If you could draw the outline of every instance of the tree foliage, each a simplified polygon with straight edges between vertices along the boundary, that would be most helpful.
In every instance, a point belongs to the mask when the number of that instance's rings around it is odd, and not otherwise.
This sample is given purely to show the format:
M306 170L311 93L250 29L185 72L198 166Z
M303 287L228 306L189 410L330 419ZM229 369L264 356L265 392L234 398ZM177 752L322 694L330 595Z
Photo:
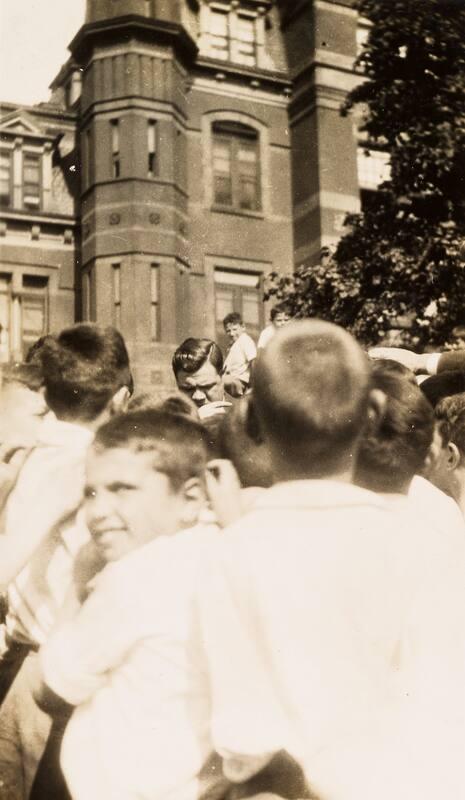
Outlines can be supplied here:
M404 326L404 342L411 345L442 344L448 340L454 327L465 323L465 2L448 0L360 0L357 11L371 22L370 36L356 64L366 78L349 94L341 113L346 114L355 108L364 110L361 128L371 146L377 146L389 154L391 174L363 213L348 215L345 232L330 263L299 267L292 278L273 277L269 294L287 302L295 316L317 316L335 321L351 330L362 342L378 344L390 329Z

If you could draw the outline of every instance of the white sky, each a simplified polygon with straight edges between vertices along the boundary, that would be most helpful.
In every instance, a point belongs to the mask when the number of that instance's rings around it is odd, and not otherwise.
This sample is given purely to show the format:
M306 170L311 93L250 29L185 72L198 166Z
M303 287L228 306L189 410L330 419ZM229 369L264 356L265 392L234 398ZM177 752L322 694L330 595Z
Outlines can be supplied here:
M49 99L49 85L69 56L68 45L83 23L85 14L85 0L0 0L0 101L17 102L23 104L32 104Z

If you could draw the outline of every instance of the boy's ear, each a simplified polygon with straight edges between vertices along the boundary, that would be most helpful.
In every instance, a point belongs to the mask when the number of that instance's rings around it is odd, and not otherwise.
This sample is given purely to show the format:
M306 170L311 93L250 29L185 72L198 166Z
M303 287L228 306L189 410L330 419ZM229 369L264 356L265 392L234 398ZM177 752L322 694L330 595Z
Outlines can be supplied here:
M381 390L376 388L372 388L369 393L368 404L368 423L371 429L376 430L379 426L384 416L387 403L387 395Z
M181 517L182 523L187 527L195 525L198 521L200 511L206 501L206 492L203 482L198 478L194 477L187 480L184 484L182 491L184 501Z
M127 409L128 404L130 399L130 392L128 386L122 386L113 396L110 402L109 406L110 414L115 415L120 413L124 413Z
M453 471L459 466L461 459L460 453L457 447L453 442L449 442L447 446L447 467L449 471Z

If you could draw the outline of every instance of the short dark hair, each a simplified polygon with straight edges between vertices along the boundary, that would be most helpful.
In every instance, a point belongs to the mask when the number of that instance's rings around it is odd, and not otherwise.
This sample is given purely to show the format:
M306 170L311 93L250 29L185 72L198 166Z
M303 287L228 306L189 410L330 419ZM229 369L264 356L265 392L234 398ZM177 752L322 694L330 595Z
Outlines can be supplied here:
M223 326L225 327L230 324L238 324L242 325L243 324L242 315L237 312L232 312L230 313L224 317L223 322Z
M288 308L285 303L278 303L272 307L270 313L270 318L272 322L279 314L286 313L288 316L289 312Z
M460 463L463 464L465 457L465 408L452 418L448 424L447 434L448 432L447 443L451 442L456 445L460 455Z
M253 393L259 419L265 433L275 452L282 454L282 463L288 463L289 469L310 477L322 477L330 475L340 468L341 460L348 456L360 434L367 415L369 390L369 375L368 360L354 339L339 327L323 321L312 319L292 322L278 331L254 364Z
M437 404L434 411L437 422L437 426L444 446L448 444L451 439L453 427L456 420L465 408L465 392L464 392L442 398Z
M451 370L442 372L436 375L429 377L420 384L422 391L434 408L439 401L448 396L464 392L465 390L465 372L460 370Z
M37 364L24 363L9 363L2 366L1 371L1 381L2 385L16 384L20 384L33 391L38 391L44 384L43 372L41 366Z
M414 476L423 468L433 438L434 428L434 414L431 406L424 396L419 386L406 375L394 370L377 365L373 372L372 380L374 388L380 389L386 397L386 404L382 418L377 427L370 423L361 439L356 465L355 479L358 484L373 491L390 493L404 491Z
M133 381L129 366L129 358L124 339L117 329L110 327L105 328L91 323L82 323L63 330L55 337L47 337L40 350L40 357L43 368L46 402L59 418L69 418L90 421L96 419L105 408L115 393L125 385L132 393Z
M175 377L180 372L193 373L200 369L207 360L214 366L218 373L221 373L223 368L223 355L221 350L215 342L206 338L196 338L190 337L183 342L176 350L173 356L172 363L172 367Z
M153 468L167 475L174 490L178 491L188 479L194 477L203 478L207 460L207 449L205 433L202 425L186 415L153 408L117 415L98 429L94 441L94 447L97 451L118 448L129 449L136 453L143 452L153 454Z

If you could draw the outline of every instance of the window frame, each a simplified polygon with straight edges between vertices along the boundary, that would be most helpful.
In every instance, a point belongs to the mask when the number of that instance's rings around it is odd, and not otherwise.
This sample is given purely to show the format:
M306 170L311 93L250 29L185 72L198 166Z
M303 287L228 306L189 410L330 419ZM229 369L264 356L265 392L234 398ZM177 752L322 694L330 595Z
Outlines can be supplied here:
M263 205L261 150L260 132L255 128L242 122L238 122L234 120L213 120L211 128L211 140L212 200L213 208L218 210L244 214L263 214ZM249 147L255 154L255 184L254 203L252 207L248 207L241 204L242 197L241 182L244 176L241 172L239 154L241 147L245 148L249 142L253 146ZM229 177L231 188L231 203L222 202L217 196L216 183L219 174L215 169L215 147L217 143L227 145L229 152L229 160L230 168Z

